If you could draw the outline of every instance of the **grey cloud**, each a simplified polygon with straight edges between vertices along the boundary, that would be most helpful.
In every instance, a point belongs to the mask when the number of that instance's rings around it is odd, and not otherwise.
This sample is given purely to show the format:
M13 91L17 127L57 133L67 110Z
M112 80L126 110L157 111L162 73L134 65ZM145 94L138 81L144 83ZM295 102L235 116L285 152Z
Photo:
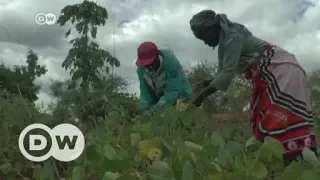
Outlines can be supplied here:
M174 49L174 51L183 65L187 67L192 61L201 60L199 61L207 60L217 62L216 51L212 51L212 49L208 48L201 42L193 37L192 36L187 26L188 19L184 17L181 21L185 20L184 25L180 26L181 30L167 28L163 28L164 26L159 25L159 28L155 27L157 33L145 34L142 36L131 41L127 41L123 44L117 44L117 51L118 58L122 60L121 64L132 64L131 60L136 57L136 47L143 41L152 40L160 46L168 45ZM230 16L237 22L244 23L244 24L256 21L260 18L260 27L256 25L252 28L252 31L259 36L269 41L281 46L285 44L286 40L296 36L296 32L292 30L291 13L291 11L282 11L283 8L293 7L295 4L287 4L276 3L277 13L270 13L275 7L271 5L266 6L266 1L259 2L254 2L246 3L246 7L242 10L247 12L240 13L240 16L236 16L230 13ZM152 11L161 13L162 5L168 5L163 2L152 6L155 1L148 1L142 4L149 6L143 8ZM175 5L166 8L177 8L176 5L183 5L187 7L186 3L182 3L178 1L175 1ZM157 23L150 24L150 26L157 26ZM273 29L278 31L274 33L270 33ZM271 23L273 27L266 26ZM275 0L271 0L271 4L275 2ZM213 1L219 4L220 1ZM126 53L122 53L124 48ZM175 23L181 23L174 20ZM280 12L281 18L278 17ZM135 69L134 65L130 66ZM201 2L207 2L206 0ZM251 14L257 14L254 16ZM104 42L100 43L104 45ZM263 16L268 16L267 18ZM250 11L246 10L250 9Z
M65 28L62 28L57 25L47 26L40 26L35 23L35 15L40 12L51 12L58 15L59 10L58 8L54 9L52 8L54 6L44 6L47 7L51 7L51 8L39 8L42 6L27 6L28 5L17 5L16 9L3 9L0 11L1 15L0 23L2 24L0 36L0 42L11 42L19 44L25 45L32 48L46 48L51 46L57 48L59 48L65 44L64 40L63 42ZM31 4L33 3L36 4L39 2L35 0L32 2L27 2ZM40 3L40 5L44 3Z
M296 3L303 1L277 0L246 1L226 0L171 1L167 0L131 0L111 1L98 0L99 4L107 8L109 15L108 23L105 27L99 28L97 41L103 48L112 52L113 48L112 31L112 23L118 24L115 28L116 42L115 41L116 56L121 62L121 67L114 70L118 74L129 79L132 83L129 88L129 92L139 92L139 84L134 63L136 56L136 50L139 44L144 41L153 41L161 48L171 47L183 66L187 68L195 61L207 61L213 63L217 62L217 51L205 46L203 42L195 38L190 31L188 23L195 10L210 9L227 14L229 18L236 22L243 23L257 36L287 49L291 51L297 55L305 69L312 70L319 62L317 58L319 48L305 44L300 44L304 39L295 40L299 36L303 36L314 42L320 42L305 35L312 31L316 31L320 24L315 24L316 19L320 18L319 5L312 8L308 8L304 15L296 22L292 21L297 12ZM34 23L34 15L39 12L52 12L58 15L65 5L83 2L79 0L64 1L60 0L51 1L31 0L26 3L18 0L14 2L21 2L16 7L19 11L5 9L4 5L0 5L0 23L5 25L10 33L10 37L4 29L0 28L0 53L0 58L7 64L20 64L19 59L11 43L16 43L24 62L27 47L31 48L41 56L40 63L46 64L50 72L36 81L43 86L40 96L47 102L51 101L48 95L51 79L67 78L70 74L60 67L69 50L70 46L64 38L67 27L51 26L39 26ZM138 18L144 15L160 17L145 23L146 28L139 27L142 20ZM129 34L123 30L134 31L133 35ZM294 46L302 46L297 48Z
M62 8L70 4L79 3L82 1L76 0L72 0L67 2L62 0L49 1L37 0L31 0L24 4L22 0L18 0L14 8L4 8L7 6L5 5L0 6L0 14L1 12L0 23L2 25L0 29L0 42L11 42L24 45L32 48L39 49L43 49L52 47L57 49L66 48L65 33L70 26L62 27L56 24L51 26L45 25L37 25L35 22L35 15L38 13L45 13L49 12L53 13L58 16ZM111 16L109 20L110 21L116 17L118 21L124 19L129 20L135 16L129 11L125 11L121 10L121 4L116 5L118 6L113 7L115 3L113 3L110 1L102 1L101 5L107 8L110 12ZM120 9L119 13L113 12L113 9ZM127 10L128 8L124 9Z

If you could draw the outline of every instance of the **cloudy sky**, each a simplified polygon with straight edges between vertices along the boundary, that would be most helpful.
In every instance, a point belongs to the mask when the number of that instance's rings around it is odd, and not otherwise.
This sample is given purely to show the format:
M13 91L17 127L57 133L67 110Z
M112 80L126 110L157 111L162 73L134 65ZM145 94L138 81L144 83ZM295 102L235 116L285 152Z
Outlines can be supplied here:
M294 53L300 60L302 65L308 72L320 66L319 58L320 48L320 2L316 0L229 0L118 0L96 0L98 4L106 8L110 16L108 24L104 27L99 29L97 41L104 48L113 52L113 38L115 42L115 55L121 62L121 68L116 69L116 73L129 79L132 83L129 90L133 92L139 92L134 62L136 58L136 48L142 41L153 41L161 48L172 48L185 69L199 61L208 61L213 63L217 61L217 53L195 38L189 28L189 21L193 14L205 9L211 9L219 13L225 13L233 21L246 25L253 34L288 50ZM36 24L34 18L37 13L53 13L58 16L64 6L82 2L78 0L0 0L0 60L8 66L25 64L25 57L28 48L32 48L40 57L40 63L47 65L48 73L36 81L43 86L38 103L47 104L53 100L49 95L49 85L52 80L62 80L68 78L70 74L60 67L70 47L64 36L67 28L56 25L45 25L41 26ZM115 25L114 35L111 34Z

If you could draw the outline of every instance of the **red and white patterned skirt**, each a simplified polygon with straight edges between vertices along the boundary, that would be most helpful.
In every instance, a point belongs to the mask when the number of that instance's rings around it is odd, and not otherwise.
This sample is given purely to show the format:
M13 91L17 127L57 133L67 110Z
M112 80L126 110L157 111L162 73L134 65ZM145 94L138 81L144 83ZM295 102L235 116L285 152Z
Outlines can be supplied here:
M316 141L314 129L314 123L312 115L312 110L309 91L308 89L306 73L300 65L294 55L274 45L268 45L265 49L260 61L254 64L245 76L252 81L251 111L250 115L251 127L257 139L262 140L267 136L270 136L280 141L284 146L286 150L285 155L299 153L304 147L308 147L312 149L316 149Z

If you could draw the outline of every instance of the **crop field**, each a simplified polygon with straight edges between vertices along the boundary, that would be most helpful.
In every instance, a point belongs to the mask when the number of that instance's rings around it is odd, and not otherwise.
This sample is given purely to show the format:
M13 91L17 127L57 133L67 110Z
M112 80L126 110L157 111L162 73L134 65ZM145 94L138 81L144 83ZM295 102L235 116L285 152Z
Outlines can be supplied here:
M175 180L237 180L250 179L254 180L263 179L282 179L286 180L299 179L303 180L318 179L320 175L318 171L320 161L308 149L304 150L303 154L305 159L285 165L282 160L283 146L271 138L267 138L264 143L258 142L254 139L245 117L247 113L233 114L218 114L210 116L202 110L197 108L192 110L184 111L184 105L180 103L177 107L168 109L163 113L157 113L152 115L144 115L130 120L124 119L127 115L120 111L111 111L105 121L98 121L92 129L85 128L81 129L85 132L86 142L85 150L81 156L73 162L65 163L51 159L41 163L33 163L23 158L17 146L17 137L24 125L14 121L7 123L1 122L1 163L0 170L2 179L24 179L47 180L65 179L76 180L116 180L162 180L166 179ZM196 126L191 128L190 123L196 119ZM29 123L35 120L29 119Z

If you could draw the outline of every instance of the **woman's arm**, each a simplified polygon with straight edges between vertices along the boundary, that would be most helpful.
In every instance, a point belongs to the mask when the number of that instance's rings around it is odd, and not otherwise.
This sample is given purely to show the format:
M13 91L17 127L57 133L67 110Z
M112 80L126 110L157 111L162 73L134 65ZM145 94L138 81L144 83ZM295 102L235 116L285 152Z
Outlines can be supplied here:
M200 106L200 105L204 99L205 98L219 90L222 91L227 91L227 90L231 83L236 72L238 64L238 62L240 58L243 46L243 39L242 37L235 34L236 35L231 35L227 37L226 38L226 43L222 45L223 54L222 58L224 59L219 59L219 71L217 75L213 80L208 87L203 90L194 97L193 102L196 106Z
M227 91L227 90L230 85L237 70L238 64L241 54L243 47L243 38L244 37L236 35L231 35L228 37L226 37L226 42L223 46L223 55L221 71L220 71L211 83L210 86L211 86L216 89L222 91Z

